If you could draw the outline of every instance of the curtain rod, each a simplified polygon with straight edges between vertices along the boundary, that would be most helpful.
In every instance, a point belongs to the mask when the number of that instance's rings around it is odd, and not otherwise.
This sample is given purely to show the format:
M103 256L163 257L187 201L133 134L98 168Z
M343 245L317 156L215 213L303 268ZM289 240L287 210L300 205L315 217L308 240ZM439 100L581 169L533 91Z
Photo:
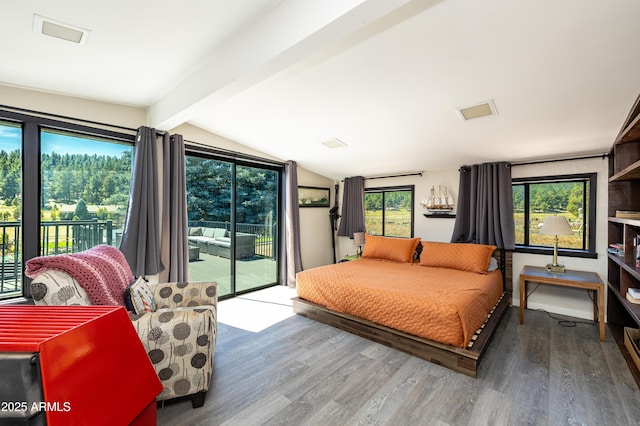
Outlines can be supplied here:
M472 165L464 165L458 168L458 172L464 171L465 172L471 171L472 169ZM507 162L495 162L498 163L504 163L504 167L507 168L511 168L512 166L512 164ZM493 163L483 163L486 164L495 164Z
M389 178L401 177L412 176L422 176L422 172L413 172L415 173L411 173L394 175L381 176L367 177L363 178L366 180L382 179Z
M536 161L524 162L511 163L511 166L520 166L525 165L540 164L556 162L567 161L579 160L597 158L602 158L603 160L611 156L608 154L600 154L598 155L594 155L578 157L561 158L557 159L543 160Z
M416 176L422 176L422 172L416 172L412 173L394 175L379 176L367 177L363 177L364 180L373 180L378 179L393 178L397 177ZM344 179L340 181L344 182Z
M601 158L603 159L608 158L611 154L599 154L595 155L576 157L560 158L556 159L542 160L526 162L505 163L505 167L511 167L527 165L540 164L556 162L567 161L579 160L597 158ZM468 165L459 167L458 171L464 170L468 170L470 166Z

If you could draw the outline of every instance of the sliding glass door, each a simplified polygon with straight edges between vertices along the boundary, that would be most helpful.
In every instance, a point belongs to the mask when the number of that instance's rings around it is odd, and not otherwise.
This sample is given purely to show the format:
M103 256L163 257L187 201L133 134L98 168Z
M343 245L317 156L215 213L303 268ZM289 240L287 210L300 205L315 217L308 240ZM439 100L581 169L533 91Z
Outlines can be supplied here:
M188 154L186 158L187 208L189 223L190 279L194 281L215 281L219 284L219 297L231 296L278 283L278 244L280 171L273 169L244 165L237 162L214 158L198 154Z
M238 292L242 292L262 287L277 282L278 272L277 254L279 203L278 197L279 175L278 171L246 166L236 166L236 234L235 238L236 256L236 288Z

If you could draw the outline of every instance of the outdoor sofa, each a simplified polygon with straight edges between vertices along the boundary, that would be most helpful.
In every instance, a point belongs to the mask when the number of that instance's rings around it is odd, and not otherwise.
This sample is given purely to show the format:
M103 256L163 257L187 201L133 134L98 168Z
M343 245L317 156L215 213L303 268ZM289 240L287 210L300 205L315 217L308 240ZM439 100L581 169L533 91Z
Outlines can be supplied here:
M188 242L190 246L199 248L201 253L206 253L230 259L231 239L227 230L223 228L203 227L195 226L189 228ZM243 259L251 258L255 256L255 251L256 235L252 234L237 232L235 241L236 259Z

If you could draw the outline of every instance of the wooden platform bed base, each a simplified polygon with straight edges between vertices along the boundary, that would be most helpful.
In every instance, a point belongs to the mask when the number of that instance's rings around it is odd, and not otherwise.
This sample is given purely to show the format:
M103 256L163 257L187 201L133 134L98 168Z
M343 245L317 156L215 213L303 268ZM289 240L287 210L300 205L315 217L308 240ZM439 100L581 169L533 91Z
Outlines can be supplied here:
M404 352L475 378L482 358L500 320L511 300L511 293L505 292L470 349L465 349L440 343L401 332L348 314L339 313L297 297L292 299L294 312L305 317L321 322Z

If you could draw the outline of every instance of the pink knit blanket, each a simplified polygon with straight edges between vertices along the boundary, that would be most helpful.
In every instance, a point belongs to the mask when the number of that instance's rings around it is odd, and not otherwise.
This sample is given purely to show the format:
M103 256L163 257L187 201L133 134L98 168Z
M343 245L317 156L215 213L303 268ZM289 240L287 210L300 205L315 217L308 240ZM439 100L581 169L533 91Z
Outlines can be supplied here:
M31 259L26 262L25 275L34 279L38 274L48 270L55 270L64 272L73 277L86 292L92 304L97 305L124 306L124 291L133 280L133 276L124 255L117 248L107 245L99 245L82 252L63 255L44 256Z

